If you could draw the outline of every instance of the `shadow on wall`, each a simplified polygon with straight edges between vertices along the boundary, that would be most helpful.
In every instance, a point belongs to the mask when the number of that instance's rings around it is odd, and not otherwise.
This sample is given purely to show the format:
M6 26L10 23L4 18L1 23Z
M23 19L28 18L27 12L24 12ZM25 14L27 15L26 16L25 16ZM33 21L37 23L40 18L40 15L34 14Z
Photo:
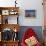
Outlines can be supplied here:
M20 28L19 35L20 43L23 37L25 32L28 28L32 28L36 33L40 42L43 43L43 31L41 26L21 26Z

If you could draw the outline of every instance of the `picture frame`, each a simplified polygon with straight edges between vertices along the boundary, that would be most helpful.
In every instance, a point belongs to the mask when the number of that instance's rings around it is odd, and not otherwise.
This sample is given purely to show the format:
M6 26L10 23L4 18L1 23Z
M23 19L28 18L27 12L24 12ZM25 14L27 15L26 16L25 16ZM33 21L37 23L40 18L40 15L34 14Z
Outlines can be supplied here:
M2 15L9 15L9 10L2 10Z
M36 10L25 10L25 17L36 17Z

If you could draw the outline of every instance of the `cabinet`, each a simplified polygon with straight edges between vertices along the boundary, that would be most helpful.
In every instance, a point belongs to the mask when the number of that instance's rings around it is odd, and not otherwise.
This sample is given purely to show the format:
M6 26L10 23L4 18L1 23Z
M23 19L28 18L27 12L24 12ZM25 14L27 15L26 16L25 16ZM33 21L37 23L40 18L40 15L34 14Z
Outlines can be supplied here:
M0 7L0 29L1 35L0 33L1 37L0 40L1 38L0 45L1 46L18 46L19 39L18 38L18 32L20 28L18 21L19 15L19 7Z

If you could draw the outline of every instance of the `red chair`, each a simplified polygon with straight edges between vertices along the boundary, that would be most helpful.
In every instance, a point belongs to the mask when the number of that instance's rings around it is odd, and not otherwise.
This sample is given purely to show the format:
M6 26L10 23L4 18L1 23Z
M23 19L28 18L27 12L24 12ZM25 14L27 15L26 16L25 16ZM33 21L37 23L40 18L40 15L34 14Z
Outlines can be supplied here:
M37 35L36 34L32 28L31 28L27 29L27 31L25 33L24 37L22 39L21 46L27 46L25 42L25 40L33 36L37 39ZM34 46L41 46L40 42L37 40L38 41L36 45Z

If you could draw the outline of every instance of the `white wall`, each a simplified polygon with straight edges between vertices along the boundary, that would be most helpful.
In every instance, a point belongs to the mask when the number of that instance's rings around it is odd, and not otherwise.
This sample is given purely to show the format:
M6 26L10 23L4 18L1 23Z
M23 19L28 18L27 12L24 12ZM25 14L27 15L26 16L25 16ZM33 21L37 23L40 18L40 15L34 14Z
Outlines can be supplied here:
M19 24L22 26L43 26L43 16L44 18L43 13L43 9L42 2L44 1L40 0L17 0L18 4L19 5L16 5L20 7L20 11L19 14L20 12L19 20ZM0 0L0 6L5 7L3 6L8 7L6 6L10 7L8 6L14 6L15 5L14 1L16 0L8 0L10 1L6 0ZM29 10L27 9L32 10L34 10L32 9L36 10L36 18L25 18L25 10Z
M20 15L21 20L20 21L21 25L22 25L26 26L24 25L29 26L43 26L43 19L44 15L43 17L43 11L42 0L24 0L24 2L23 0L21 4L20 2L20 5L21 9L20 7L21 11L20 10L21 17ZM23 17L25 16L25 11L23 11L27 9L31 10L34 9L36 10L36 18L27 18Z

